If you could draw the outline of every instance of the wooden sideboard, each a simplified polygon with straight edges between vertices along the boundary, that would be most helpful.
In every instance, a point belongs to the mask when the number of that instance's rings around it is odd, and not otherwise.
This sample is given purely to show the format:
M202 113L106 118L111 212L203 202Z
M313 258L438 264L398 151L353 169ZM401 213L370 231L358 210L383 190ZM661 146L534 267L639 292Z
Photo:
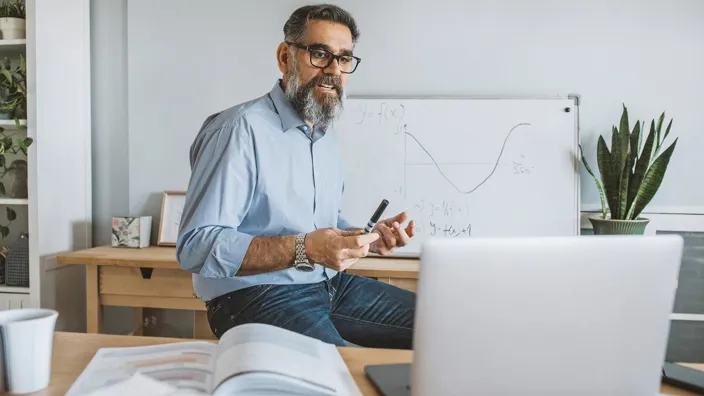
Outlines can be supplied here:
M64 264L86 265L86 328L88 333L100 333L102 321L102 305L133 307L133 326L136 331L141 328L144 308L158 308L188 310L194 311L193 338L214 338L207 322L204 303L196 297L193 291L191 274L182 270L177 262L174 247L151 246L146 248L117 248L109 246L100 246L57 256L57 262ZM419 264L418 259L369 257L360 260L347 270L347 272L376 279L415 292L417 287Z

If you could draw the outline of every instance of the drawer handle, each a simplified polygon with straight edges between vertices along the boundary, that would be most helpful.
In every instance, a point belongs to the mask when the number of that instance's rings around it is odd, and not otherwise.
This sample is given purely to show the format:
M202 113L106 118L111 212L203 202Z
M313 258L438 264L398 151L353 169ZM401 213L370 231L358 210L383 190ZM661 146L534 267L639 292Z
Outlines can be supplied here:
M153 269L154 268L141 268L140 266L140 270L142 278L143 279L150 279L152 275Z

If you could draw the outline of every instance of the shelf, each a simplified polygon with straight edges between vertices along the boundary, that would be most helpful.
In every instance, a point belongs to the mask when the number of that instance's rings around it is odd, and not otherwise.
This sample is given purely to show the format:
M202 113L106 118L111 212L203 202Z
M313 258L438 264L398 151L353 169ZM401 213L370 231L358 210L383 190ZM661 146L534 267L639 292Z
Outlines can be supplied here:
M25 287L9 286L0 285L0 293L11 293L26 294L30 294L30 289L29 287Z
M6 129L12 129L17 127L16 123L14 119L10 119L4 120L6 119L0 119L0 127L2 127ZM27 123L26 119L21 119L20 121L19 119L20 125L27 125Z
M12 53L23 52L26 48L26 39L11 39L9 40L0 40L0 53L6 57Z
M0 205L28 205L28 199L24 199L4 198L0 198Z

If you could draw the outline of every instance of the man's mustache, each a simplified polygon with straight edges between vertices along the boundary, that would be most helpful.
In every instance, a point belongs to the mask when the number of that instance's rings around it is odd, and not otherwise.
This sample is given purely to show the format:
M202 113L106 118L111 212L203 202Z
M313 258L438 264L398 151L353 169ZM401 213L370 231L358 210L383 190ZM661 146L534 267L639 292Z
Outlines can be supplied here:
M330 85L336 90L338 94L341 94L342 88L341 80L339 76L327 75L318 76L313 78L308 85L309 88L319 85Z

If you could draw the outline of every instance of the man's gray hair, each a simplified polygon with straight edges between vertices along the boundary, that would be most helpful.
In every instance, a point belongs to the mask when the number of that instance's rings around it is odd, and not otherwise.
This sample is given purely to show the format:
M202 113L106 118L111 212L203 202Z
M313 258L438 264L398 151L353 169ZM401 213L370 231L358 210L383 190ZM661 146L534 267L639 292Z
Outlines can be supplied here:
M312 20L320 20L329 21L342 24L346 26L350 29L353 43L356 43L360 34L355 21L351 14L336 5L328 4L319 4L317 5L310 5L301 7L293 12L285 24L283 29L286 41L298 43L302 42L305 38L305 30L308 22Z

